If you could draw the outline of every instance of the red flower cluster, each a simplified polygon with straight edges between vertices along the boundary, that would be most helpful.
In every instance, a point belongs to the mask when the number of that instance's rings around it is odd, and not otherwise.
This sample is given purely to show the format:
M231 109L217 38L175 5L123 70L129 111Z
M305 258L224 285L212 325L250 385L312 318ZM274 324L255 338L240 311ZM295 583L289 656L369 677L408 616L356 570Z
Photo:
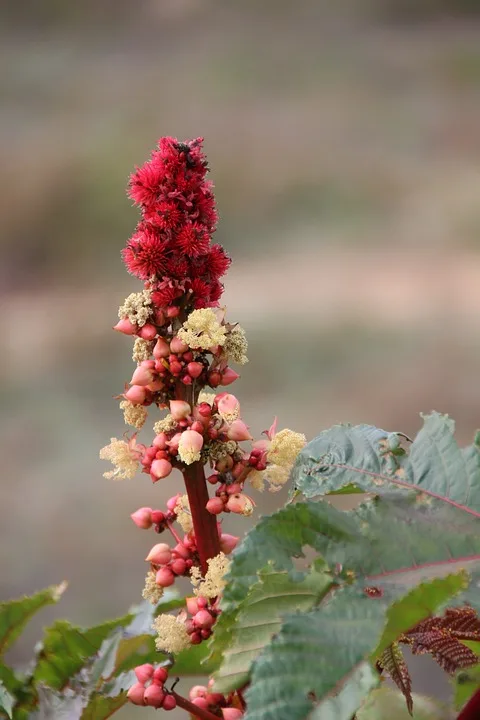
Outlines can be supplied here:
M122 256L128 271L148 283L153 292L152 298L156 307L167 307L184 294L190 293L189 304L196 308L215 306L224 290L220 280L227 270L231 262L221 245L211 245L211 236L215 230L218 217L216 213L212 182L205 180L208 168L202 145L203 139L199 138L183 143L174 138L166 137L159 141L158 150L154 151L148 161L131 175L128 192L129 196L142 210L142 219L122 252Z

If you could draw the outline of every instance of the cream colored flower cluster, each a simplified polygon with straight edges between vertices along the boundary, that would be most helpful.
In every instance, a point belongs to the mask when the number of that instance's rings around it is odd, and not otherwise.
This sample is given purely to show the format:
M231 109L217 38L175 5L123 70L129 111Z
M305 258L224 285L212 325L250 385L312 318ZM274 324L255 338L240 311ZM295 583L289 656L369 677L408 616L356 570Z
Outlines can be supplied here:
M118 315L120 319L124 319L128 318L132 324L141 327L146 324L152 313L152 301L150 291L146 290L146 289L140 292L130 294L119 308Z
M130 479L134 477L139 465L139 453L135 448L135 438L127 442L116 438L112 438L110 444L100 450L100 459L109 461L115 466L114 470L103 473L106 479Z
M197 566L191 569L191 581L194 588L194 592L196 596L207 598L215 598L221 594L226 584L225 578L230 566L230 561L223 552L208 560L208 571L203 578L200 570Z
M178 333L178 337L192 349L201 349L208 350L214 347L224 345L226 338L226 330L224 326L220 324L213 309L209 308L205 308L192 311Z
M267 453L267 460L268 464L266 469L262 471L255 470L249 474L250 485L259 491L263 491L265 482L269 483L269 491L274 492L279 491L284 484L288 481L291 469L298 455L306 443L306 438L303 434L297 433L289 429L284 429L272 437Z

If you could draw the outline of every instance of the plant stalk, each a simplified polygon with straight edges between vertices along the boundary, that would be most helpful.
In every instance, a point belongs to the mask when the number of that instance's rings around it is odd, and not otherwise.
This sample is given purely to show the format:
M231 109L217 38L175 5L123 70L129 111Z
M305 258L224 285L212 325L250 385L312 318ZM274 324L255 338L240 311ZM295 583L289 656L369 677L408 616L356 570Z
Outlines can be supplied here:
M203 720L219 720L218 716L205 709L200 708L198 707L182 696L171 690L170 693L176 700L179 707L187 711L192 715Z
M207 561L220 553L220 545L216 517L207 511L206 507L209 497L204 470L201 462L196 462L182 470L189 501L197 549L199 555L202 574L205 575L208 569Z

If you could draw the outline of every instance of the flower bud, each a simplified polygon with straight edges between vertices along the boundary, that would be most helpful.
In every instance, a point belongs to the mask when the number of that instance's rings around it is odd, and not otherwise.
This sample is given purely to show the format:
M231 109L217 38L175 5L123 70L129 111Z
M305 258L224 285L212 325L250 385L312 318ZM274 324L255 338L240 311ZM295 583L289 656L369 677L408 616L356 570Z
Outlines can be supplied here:
M172 353L178 354L182 354L189 350L189 346L178 337L174 336L170 342L170 348Z
M212 409L209 403L203 402L197 406L198 413L203 417L206 418L210 418L212 413Z
M242 488L241 484L237 483L233 483L231 484L226 486L226 492L230 495L236 494L241 492Z
M194 430L185 430L181 435L178 447L178 453L182 461L187 465L200 460L200 452L203 446L203 436Z
M168 499L166 504L168 509L168 510L173 511L175 511L174 510L179 498L181 497L181 496L180 492Z
M223 720L239 720L244 717L244 713L240 709L234 708L222 708Z
M224 502L218 497L213 497L207 502L206 507L207 511L212 514L217 515L223 512L225 508Z
M141 338L147 341L153 340L157 334L155 326L149 323L143 325L139 331L138 334Z
M154 667L151 663L146 663L133 668L138 681L140 683L143 685L152 678L154 671Z
M231 440L240 441L253 439L245 423L241 420L238 419L233 421L228 429L227 433L227 437Z
M180 374L182 370L182 368L181 364L177 361L171 361L169 365L171 374L176 376Z
M152 563L156 565L165 565L170 562L172 555L171 548L165 543L158 543L151 549L145 560Z
M162 709L166 711L170 711L175 709L177 705L177 702L174 696L170 694L167 694L164 699L162 705Z
M204 427L202 423L198 421L194 421L190 427L190 429L197 432L201 434L203 434L204 430Z
M249 516L252 514L254 505L252 500L247 496L241 493L237 494L231 495L228 500L226 504L227 509L235 513L240 514L244 516Z
M191 408L189 404L185 401L181 400L170 400L170 412L173 418L178 421L187 417L191 414Z
M151 684L145 691L144 697L144 701L147 706L153 707L157 709L161 708L165 697L165 694L162 687L155 684Z
M153 523L152 513L152 509L148 507L142 507L130 515L130 516L138 528L143 529L150 529Z
M150 473L154 482L160 479L167 477L171 473L172 469L172 465L168 460L164 459L155 459L152 463L150 469Z
M173 549L173 552L174 556L187 560L190 556L190 551L186 546L186 545L182 543L178 543Z
M173 318L178 316L180 312L180 311L179 307L175 306L169 306L166 310L166 314L168 318Z
M228 423L231 423L239 418L240 414L240 404L237 398L231 394L225 393L217 402L218 411L223 420Z
M199 708L206 710L208 710L209 706L209 704L207 700L203 697L202 696L198 696L192 700L192 704ZM199 643L195 643L193 644L197 644Z
M185 385L192 385L193 381L192 377L189 375L187 374L182 377L182 383Z
M128 318L124 318L119 321L113 328L115 330L124 334L129 335L134 335L137 331L137 327L133 324L131 322Z
M182 433L178 432L167 442L167 444L169 448L169 452L173 455L177 455L178 451L178 448L180 440Z
M132 376L130 384L133 385L144 386L148 385L153 382L155 378L154 374L150 368L142 363L135 370Z
M199 610L193 618L193 620L197 628L204 629L210 629L215 622L215 618L205 609Z
M165 683L168 678L168 671L166 667L159 667L154 670L153 677L154 680L161 683L161 684Z
M193 616L197 614L199 610L197 599L195 596L191 596L185 598L187 610L188 610L189 614Z
M127 697L132 704L138 705L142 706L145 705L144 697L145 693L145 688L143 684L139 682L137 682L130 688L127 694Z
M193 352L190 350L182 354L182 359L187 363L189 363L193 361L194 357Z
M160 450L164 450L167 448L167 444L168 440L166 433L162 432L161 432L157 435L156 435L152 443L153 447L154 446Z
M129 400L132 404L136 405L140 405L144 403L147 393L146 388L140 385L133 384L124 394L125 399Z
M164 338L160 337L159 336L153 350L153 355L156 360L159 360L167 357L170 353L170 349L169 345Z
M170 563L170 568L174 574L180 576L184 574L187 568L186 561L181 558L177 558Z
M155 580L157 585L164 587L168 587L174 584L175 580L175 577L172 571L167 567L162 567L157 571Z
M195 379L199 377L202 374L203 370L203 366L200 362L193 361L187 364L187 370L190 376Z
M219 372L217 371L213 371L209 373L208 378L208 383L210 387L215 388L219 385L221 380L221 376Z
M217 484L219 480L219 476L217 473L213 473L207 477L207 481L211 484L213 485Z
M228 366L221 375L221 379L219 384L223 386L227 386L231 384L241 376Z
M199 685L196 685L191 688L189 692L189 698L192 702L197 698L205 698L208 693L207 688L207 687Z
M159 524L163 523L165 519L165 515L162 511L158 510L154 510L153 512L152 510L152 520L154 524Z
M234 550L238 543L239 537L234 536L229 534L224 534L222 533L220 537L220 548L222 552L226 555L230 554Z

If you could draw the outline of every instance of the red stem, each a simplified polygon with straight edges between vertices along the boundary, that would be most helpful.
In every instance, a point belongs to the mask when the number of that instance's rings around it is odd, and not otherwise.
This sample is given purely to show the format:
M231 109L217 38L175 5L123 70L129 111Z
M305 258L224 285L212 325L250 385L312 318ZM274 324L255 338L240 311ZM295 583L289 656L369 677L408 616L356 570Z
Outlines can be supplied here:
M171 690L170 693L176 700L179 707L187 711L196 717L202 720L219 720L218 716L214 714L207 710L198 707L192 703L182 696Z
M206 507L209 497L203 466L200 462L196 462L182 470L191 511L197 549L199 554L202 574L205 575L208 569L208 559L215 557L220 553L220 545L216 517L207 511Z
M480 688L470 699L458 716L457 720L478 720L480 717Z

